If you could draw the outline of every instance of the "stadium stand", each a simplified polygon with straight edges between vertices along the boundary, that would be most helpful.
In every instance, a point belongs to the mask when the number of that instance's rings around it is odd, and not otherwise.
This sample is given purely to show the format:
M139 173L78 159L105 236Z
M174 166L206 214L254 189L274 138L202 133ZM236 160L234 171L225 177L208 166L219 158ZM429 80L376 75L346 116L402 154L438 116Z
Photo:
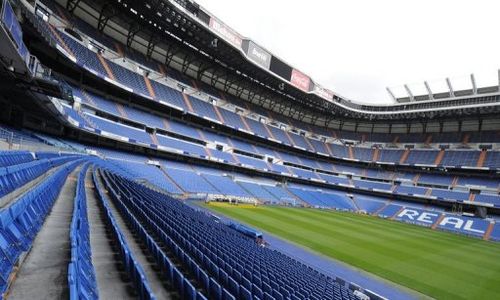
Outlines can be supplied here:
M167 201L158 199L158 194L139 186L130 189L125 187L134 183L123 181L124 179L104 173L103 175L107 180L108 184L115 188L111 193L115 201L124 201L119 205L124 207L123 211L137 215L144 226L166 230L156 232L161 237L166 233L182 230L185 236L176 235L172 238L164 237L168 247L172 247L181 262L189 267L194 274L198 274L203 290L212 298L221 299L223 294L236 296L240 299L251 299L252 295L263 298L265 294L279 298L290 297L295 294L299 297L320 293L317 297L325 297L332 298L337 297L353 299L352 291L342 287L331 278L325 277L282 254L259 247L249 239L237 234L227 227L216 226L213 220L202 214L198 213L176 201ZM152 240L151 250L158 262L171 270L167 274L179 290L190 298L197 292L184 275L177 271ZM254 254L254 262L259 262L261 274L269 274L259 278L251 274L248 266L242 258L247 257L250 253ZM289 282L291 278L295 278L299 273L304 283L299 285L290 286L279 284L283 280ZM131 193L143 201L131 201L125 197L117 198L122 192ZM171 217L159 219L159 216L165 214ZM199 226L191 226L193 218ZM223 254L226 258L225 262L220 258ZM143 239L148 239L147 233ZM202 234L205 238L199 239Z
M337 268L326 272L236 229L241 227L191 206L198 201L215 201L284 207L338 210L347 215L364 214L499 242L500 182L497 175L500 165L497 95L489 95L456 91L463 97L439 96L436 101L422 100L384 106L358 104L331 93L310 79L309 91L281 74L270 75L276 68L257 68L247 61L247 49L236 47L200 18L202 11L185 16L190 10L186 1L164 2L180 25L168 26L169 34L145 37L153 25L124 28L123 11L104 18L87 2L1 0L0 41L17 51L3 53L25 71L14 73L2 65L0 75L7 82L0 89L0 226L0 290L3 298L138 299L386 299L349 278L336 277ZM151 14L125 0L144 19ZM104 15L117 4L110 3L101 8ZM461 107L474 104L473 112ZM41 268L32 267L41 262L48 264ZM245 48L255 43L245 39Z
M90 243L90 235L88 222L85 186L85 177L88 170L89 164L85 164L81 169L78 176L74 204L72 221L70 227L71 251L71 262L68 267L68 284L70 291L70 299L82 299L98 298L97 284L95 276L95 271L92 262L92 251Z

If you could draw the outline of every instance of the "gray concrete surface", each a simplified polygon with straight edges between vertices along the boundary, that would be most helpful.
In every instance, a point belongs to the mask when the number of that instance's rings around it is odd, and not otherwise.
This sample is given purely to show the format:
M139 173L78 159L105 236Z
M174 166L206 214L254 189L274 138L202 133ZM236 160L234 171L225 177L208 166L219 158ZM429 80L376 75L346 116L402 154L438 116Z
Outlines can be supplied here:
M8 293L8 299L66 299L70 296L67 281L67 271L71 256L71 248L69 234L71 220L73 212L74 200L76 188L76 180L81 167L77 167L68 177L62 188L60 193L57 198L42 227L36 237L30 250L22 264L21 264Z
M92 178L92 171L89 167L85 181L87 201L87 209L90 231L90 240L92 255L92 261L95 271L99 297L101 299L136 299L130 292L131 287L129 283L125 282L123 279L125 275L119 268L118 252L112 246L111 239L106 230L107 227L104 221L105 216L102 207L99 205Z
M114 217L123 234L132 253L143 269L147 280L153 293L157 299L172 299L170 292L167 290L165 281L160 278L159 273L155 270L156 264L153 258L147 256L148 254L146 249L141 248L141 245L139 241L128 227L124 219L121 215L111 199L106 195L109 204ZM102 178L98 177L102 186L104 186Z

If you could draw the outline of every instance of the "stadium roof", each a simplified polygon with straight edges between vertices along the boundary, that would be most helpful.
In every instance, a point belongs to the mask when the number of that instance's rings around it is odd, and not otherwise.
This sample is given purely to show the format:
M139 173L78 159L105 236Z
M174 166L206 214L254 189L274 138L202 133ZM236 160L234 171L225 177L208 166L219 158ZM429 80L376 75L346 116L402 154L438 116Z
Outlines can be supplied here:
M481 113L491 114L497 112L500 108L498 87L462 92L449 93L451 97L443 97L442 93L429 98L413 97L419 101L393 105L370 105L353 102L316 83L311 77L248 38L241 35L205 9L194 2L183 0L158 0L134 1L126 0L116 1L70 0L62 1L71 12L78 8L93 16L97 22L96 26L99 30L126 35L127 46L137 47L149 56L166 63L185 73L231 94L280 113L302 120L314 123L320 118L325 125L337 118L374 120L375 119L387 120L450 117L457 115L473 115ZM322 116L311 116L316 112ZM108 29L113 22L114 29ZM409 102L402 98L400 102Z

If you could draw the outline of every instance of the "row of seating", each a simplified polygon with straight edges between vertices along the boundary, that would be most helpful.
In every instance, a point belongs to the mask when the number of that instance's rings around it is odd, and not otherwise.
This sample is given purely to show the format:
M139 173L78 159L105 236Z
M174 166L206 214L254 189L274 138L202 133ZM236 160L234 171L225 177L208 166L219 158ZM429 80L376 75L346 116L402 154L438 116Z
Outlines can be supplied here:
M334 177L324 173L325 171L338 173L343 172L353 173L367 178L381 178L388 180L404 178L413 181L417 173L404 173L386 172L386 174L380 174L379 170L373 169L368 169L324 162L300 156L291 155L284 152L276 152L271 153L274 157L287 163L293 163L302 166L302 168L287 168L282 165L274 163L268 163L262 159L251 158L242 154L237 153L223 152L216 150L211 150L200 145L191 143L158 134L156 136L159 144L176 150L183 151L185 155L193 155L207 158L208 156L220 159L227 163L236 164L258 169L269 169L275 172L282 173L287 173L305 178L318 178L334 184L337 183L350 184L342 177ZM446 188L453 183L455 177L443 175L434 175L432 179L422 175L421 179L416 178L415 183L428 183ZM495 189L499 187L498 182L494 180L483 179L475 182L480 185ZM120 125L123 129L118 132L129 131L133 131L126 136L133 137L139 130ZM459 178L454 185L466 185L475 178ZM146 143L152 138L143 130L141 136L142 141ZM203 136L208 137L216 136L220 139L224 137L204 131ZM500 152L488 152L486 158L495 156L499 156ZM225 138L226 143L232 144L237 140L233 139ZM304 168L311 168L318 170L316 173L303 169ZM252 151L260 151L262 147L256 148ZM480 151L457 151L465 153ZM238 142L238 148L245 142ZM398 151L396 150L383 150L380 152L389 151ZM444 158L447 157L445 152Z
M298 197L313 207L334 208L339 210L343 210L356 211L356 208L350 199L343 192L339 192L331 190L312 190L310 187L298 185L293 185L288 189Z
M254 241L222 224L218 223L203 213L197 212L178 201L112 174L103 172L113 193L118 194L115 199L122 203L130 214L137 218L139 222L160 237L164 245L178 245L171 250L179 261L187 263L187 268L194 271L204 291L211 299L228 299L226 294L239 299L305 299L354 299L353 292L333 279L322 274L278 252L258 246Z
M0 151L0 168L32 161L34 158L32 154L30 152L26 151Z
M126 130L128 134L123 135L147 144L153 143L142 127L150 127L168 131L205 142L234 143L238 149L252 153L263 155L254 149L250 149L233 139L209 132L205 132L200 136L194 127L186 124L180 124L175 121L166 119L148 112L126 106L122 106L125 116L121 114L117 108L117 103L102 98L90 92L85 92L86 96L75 87L74 92L87 104L120 117L124 117L130 120L141 124L139 128L133 130L129 127L106 121L89 115L95 125L100 129L117 134ZM410 149L406 160L403 159L405 151L396 149L380 149L377 161L391 163L421 164L434 165L438 159L440 151L435 149ZM312 143L310 138L307 143L304 137L291 133L287 135L282 130L269 126L275 138L281 141L289 136L296 141L295 145L313 152L318 152L340 158L351 158L348 150L349 146L319 142ZM446 166L466 166L477 167L481 151L476 150L447 150L438 164ZM370 162L374 161L374 148L352 147L353 159ZM488 151L482 165L484 167L500 167L500 153L493 151ZM289 156L283 153L287 161L311 167L310 159L303 161L295 156ZM168 141L164 141L159 137L159 144L165 146L170 146ZM200 146L198 151L188 151L194 153L203 152ZM225 154L221 152L214 152L214 156ZM88 98L93 99L92 101L84 100ZM191 102L196 103L194 98ZM220 108L221 112L226 110ZM95 103L100 103L97 107ZM299 137L302 141L298 142Z
M225 194L233 196L257 198L264 202L284 204L294 202L292 197L280 186L276 185L276 181L270 181L266 184L259 185L260 178L255 179L256 184L248 183L240 179L244 174L232 172L226 176L219 170L212 168L205 168L201 169L197 166L169 161L159 161L165 171L164 174L155 167L145 164L146 158L130 154L124 155L115 151L98 149L119 165L133 164L128 168L133 170L137 178L147 179L172 193L212 194L217 195ZM415 180L414 178L417 174L409 173L407 177L402 176L403 174L375 170L374 174L364 174L388 180L394 177L394 182L384 182L369 180L350 179L344 176L338 176L305 170L301 170L301 176L315 180L321 179L333 185L352 186L358 189L384 191L389 193L414 196L427 197L434 199L450 201L465 201L473 197L467 188L460 186L465 184L486 185L490 190L476 194L475 202L483 202L490 203L496 206L500 206L500 197L497 190L498 180L478 179L471 177L454 177L442 175L424 174ZM232 176L243 189L238 188L230 181ZM451 187L452 180L457 182L451 189L444 188L449 183ZM297 175L297 168L289 167L288 172L292 171ZM352 172L359 169L352 167L344 171ZM414 185L420 181L424 182L425 186ZM128 159L135 163L127 163ZM279 193L279 196L274 196L275 192ZM156 172L160 176L153 176ZM314 188L308 186L309 190ZM271 188L273 192L268 193Z
M277 185L275 181L255 177L251 177L238 173L233 172L228 174L221 170L178 162L161 160L159 161L168 176L158 180L155 176L150 176L156 171L161 173L157 167L144 165L140 157L129 154L122 156L116 156L109 150L107 154L113 157L113 163L119 165L135 174L133 177L157 182L173 183L184 192L204 196L199 194L222 195L237 197L248 197L258 199L265 204L271 204L300 206L306 204L310 206L374 214L384 207L388 206L379 215L387 217L391 217L403 206L417 207L421 204L404 202L398 205L389 205L389 198L360 195L353 191L349 192L344 192L323 187L316 187L289 183L285 185ZM359 180L353 180L357 188L367 190L391 190L394 195L412 195L420 198L428 197L442 201L469 201L485 203L490 203L497 207L500 203L500 197L497 192L468 193L461 189L446 190L435 188L414 186L406 184L389 187L382 183ZM142 165L150 168L149 174L133 172ZM425 181L431 181L436 175L423 176ZM127 163L123 160L132 159L135 163ZM432 206L422 205L422 208L427 208ZM247 194L241 193L242 188ZM235 189L235 184L241 188ZM160 187L166 185L161 183ZM348 180L345 184L350 184Z
M69 173L81 163L81 159L73 159L32 189L28 191L19 198L11 205L0 210L0 293L4 293L8 286L11 273L18 260L22 253L29 250L36 235L40 229L46 216L57 197Z
M95 168L92 175L94 184L96 187L98 199L101 205L104 209L105 221L111 232L112 237L118 246L119 250L119 257L121 258L125 271L134 287L137 292L138 298L142 300L151 300L155 299L148 282L145 276L142 268L133 255L124 236L120 229L110 208L110 207L100 183L97 177L97 171Z
M119 210L121 214L131 226L147 247L147 251L151 254L165 279L176 289L182 299L193 300L202 300L207 298L199 291L197 291L195 287L188 277L184 275L161 249L161 248L145 228L143 224L138 220L120 200L120 193L115 190L118 186L111 184L108 176L102 176L103 179L109 192L109 195ZM179 253L180 249L176 245L174 246L172 240L158 232L158 235L163 243L168 247L174 247L173 253ZM235 297L225 298L226 300L235 300ZM199 272L194 272L195 274L199 275ZM183 256L183 258L187 258L187 256ZM194 271L191 267L191 271Z
M0 168L0 198L8 194L17 188L45 173L49 170L62 164L74 159L74 157L68 156L60 157L48 159L35 160L23 163L11 165L7 167Z
M89 299L98 299L98 293L95 272L92 262L92 252L90 244L90 236L87 212L85 185L85 177L91 163L86 163L81 169L78 176L74 202L74 207L72 221L70 227L71 255L71 261L68 267L68 284L70 292L70 300Z

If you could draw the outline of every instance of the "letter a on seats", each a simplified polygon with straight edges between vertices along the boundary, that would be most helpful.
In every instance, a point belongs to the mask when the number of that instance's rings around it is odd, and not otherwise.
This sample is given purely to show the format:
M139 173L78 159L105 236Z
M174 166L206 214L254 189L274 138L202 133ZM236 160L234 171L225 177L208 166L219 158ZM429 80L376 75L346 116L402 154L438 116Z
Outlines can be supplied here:
M458 218L452 217L445 217L440 223L441 226L444 226L449 224L454 226L456 230L457 229L461 229L463 225L463 220Z

